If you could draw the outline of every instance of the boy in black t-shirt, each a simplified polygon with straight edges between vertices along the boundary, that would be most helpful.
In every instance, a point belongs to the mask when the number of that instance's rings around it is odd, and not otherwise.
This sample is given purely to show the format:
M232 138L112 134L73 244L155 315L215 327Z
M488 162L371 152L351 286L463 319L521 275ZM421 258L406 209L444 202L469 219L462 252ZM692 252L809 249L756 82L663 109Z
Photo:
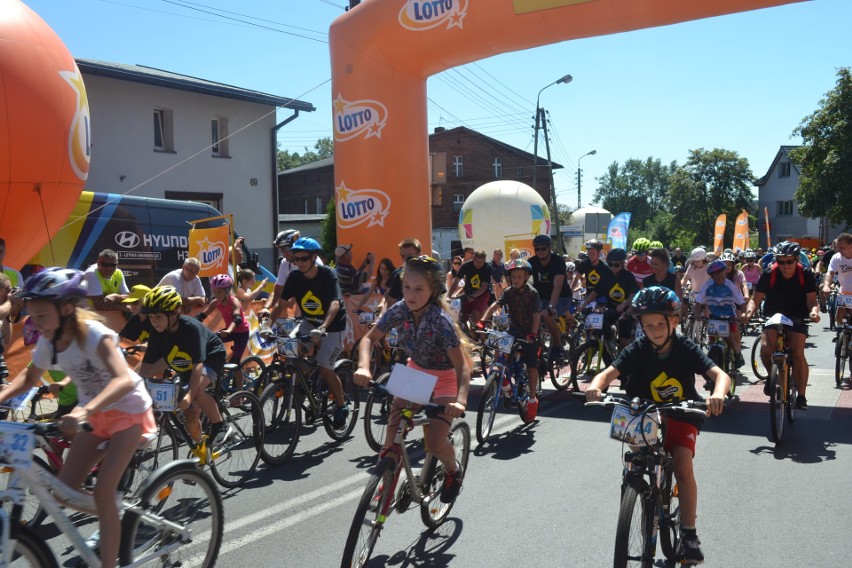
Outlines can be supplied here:
M707 399L707 416L721 414L731 378L711 361L693 341L675 334L681 309L681 301L673 291L660 287L651 287L640 291L632 301L633 312L640 317L645 335L623 350L614 363L595 377L586 392L587 401L599 400L604 389L623 373L631 376L623 387L629 398L635 397L656 402L667 402L676 397L681 400L702 400L695 388L695 374L704 374L715 382L714 392ZM673 467L678 486L685 560L694 564L703 562L704 558L696 532L697 490L693 467L696 440L703 420L666 417L665 447L673 455Z
M492 276L492 267L486 260L486 252L482 249L474 250L473 259L463 263L453 280L451 284L448 296L452 297L459 284L461 279L464 279L464 294L461 304L460 322L465 323L469 317L475 322L479 321L488 306L490 287Z

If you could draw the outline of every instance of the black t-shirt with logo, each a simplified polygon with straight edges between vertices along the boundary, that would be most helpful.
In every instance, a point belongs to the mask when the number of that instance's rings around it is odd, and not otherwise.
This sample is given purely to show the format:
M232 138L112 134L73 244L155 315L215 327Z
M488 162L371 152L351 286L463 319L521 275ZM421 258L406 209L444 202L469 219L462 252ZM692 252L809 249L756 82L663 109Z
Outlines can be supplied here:
M809 311L805 294L817 292L813 272L808 268L802 268L800 264L790 279L785 279L778 268L771 269L761 274L756 286L756 291L765 294L763 312L769 316L780 313L790 318L803 318L808 317ZM774 269L778 271L773 285L770 285Z
M672 291L676 291L676 274L667 272L662 282L658 282L654 274L650 274L643 279L643 287L647 288L656 286L665 287Z
M286 281L282 291L282 297L286 299L295 298L303 319L316 325L321 325L325 319L331 304L336 299L339 303L339 312L326 331L333 332L344 331L346 323L345 318L346 314L338 281L335 271L326 266L316 265L317 273L313 278L309 279L299 270L291 272Z
M528 259L532 269L533 284L539 295L543 301L549 302L553 291L554 281L557 276L562 275L567 277L566 265L564 259L559 255L551 253L549 263L544 267L541 261L536 255ZM564 287L560 291L560 296L564 295Z
M402 284L402 276L404 265L394 270L389 279L388 290L387 294L394 303L403 299Z
M672 348L661 358L645 336L629 344L619 355L612 364L623 376L630 375L624 388L628 398L638 397L642 399L657 402L667 402L676 397L681 400L703 401L695 387L695 374L704 374L715 365L696 343L685 337L676 335L672 340ZM705 419L698 415L678 415L677 420L690 423L699 428Z
M201 362L221 376L226 360L226 349L221 339L201 322L191 317L180 315L178 319L178 330L173 333L169 332L159 333L151 328L151 333L148 339L148 345L143 358L143 362L152 364L162 359L179 375L183 382L188 381L194 367Z
M474 264L474 260L470 260L463 263L459 269L456 277L465 281L464 292L469 295L479 291L482 287L489 288L492 277L492 268L489 262L484 262L481 268L477 268Z
M576 271L583 275L586 281L586 288L589 290L593 289L600 281L602 277L613 274L610 269L603 260L599 260L598 265L593 265L590 259L586 259L576 263L575 267Z
M608 307L613 308L624 302L634 294L639 288L638 283L632 273L623 268L617 275L611 271L601 277L594 289L598 297L606 298Z
M139 314L133 314L119 333L120 336L134 342L145 342L152 333L153 328L148 317L142 319Z

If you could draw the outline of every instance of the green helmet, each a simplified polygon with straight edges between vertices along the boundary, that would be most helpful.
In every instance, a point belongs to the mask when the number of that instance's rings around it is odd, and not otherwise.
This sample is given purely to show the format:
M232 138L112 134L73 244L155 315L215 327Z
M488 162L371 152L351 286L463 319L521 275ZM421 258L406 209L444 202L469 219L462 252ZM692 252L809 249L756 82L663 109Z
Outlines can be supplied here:
M662 242L656 240L650 242L650 248L657 248L661 249L664 248Z
M642 237L635 240L633 246L634 251L638 254L647 253L651 246L651 242L646 238Z

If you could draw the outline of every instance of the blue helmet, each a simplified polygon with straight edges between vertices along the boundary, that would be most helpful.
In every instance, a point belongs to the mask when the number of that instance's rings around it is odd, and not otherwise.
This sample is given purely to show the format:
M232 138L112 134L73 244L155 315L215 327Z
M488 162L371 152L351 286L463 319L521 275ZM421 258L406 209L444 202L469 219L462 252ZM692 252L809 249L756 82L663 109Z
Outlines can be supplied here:
M668 288L657 286L641 289L633 298L631 304L633 314L639 316L646 314L661 314L665 316L675 316L680 314L682 304L680 300L674 292Z
M321 245L314 239L307 237L302 237L295 241L292 246L291 249L292 252L305 251L313 253L317 253L322 250Z
M82 271L57 267L49 267L29 277L20 290L15 293L14 297L23 300L45 300L56 302L79 300L87 296L85 281Z

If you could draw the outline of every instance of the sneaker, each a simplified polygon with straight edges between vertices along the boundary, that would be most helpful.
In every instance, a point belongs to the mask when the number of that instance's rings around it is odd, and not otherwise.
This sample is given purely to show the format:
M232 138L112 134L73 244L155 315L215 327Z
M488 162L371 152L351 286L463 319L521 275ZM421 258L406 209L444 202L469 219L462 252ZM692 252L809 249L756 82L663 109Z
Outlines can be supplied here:
M211 437L210 446L215 448L223 445L227 438L231 435L233 431L230 425L220 422L220 423L211 425Z
M697 536L695 530L685 530L684 528L682 542L684 563L694 565L700 564L704 562L704 556L700 546L700 541Z
M350 411L348 405L338 406L334 411L332 424L334 429L337 430L345 427Z
M770 396L770 383L767 379L764 383L763 389L764 395L769 396Z
M531 402L529 401L527 402L525 411L527 420L531 421L535 419L537 415L537 411L539 403L538 399Z
M735 356L735 366L737 369L741 368L745 365L745 361L743 356L742 353L736 353Z
M440 499L442 503L452 503L457 497L461 489L464 474L462 466L457 461L457 470L454 472L445 471L444 483L440 495Z
M808 405L806 397L803 395L797 395L795 403L795 408L801 410L808 410Z

